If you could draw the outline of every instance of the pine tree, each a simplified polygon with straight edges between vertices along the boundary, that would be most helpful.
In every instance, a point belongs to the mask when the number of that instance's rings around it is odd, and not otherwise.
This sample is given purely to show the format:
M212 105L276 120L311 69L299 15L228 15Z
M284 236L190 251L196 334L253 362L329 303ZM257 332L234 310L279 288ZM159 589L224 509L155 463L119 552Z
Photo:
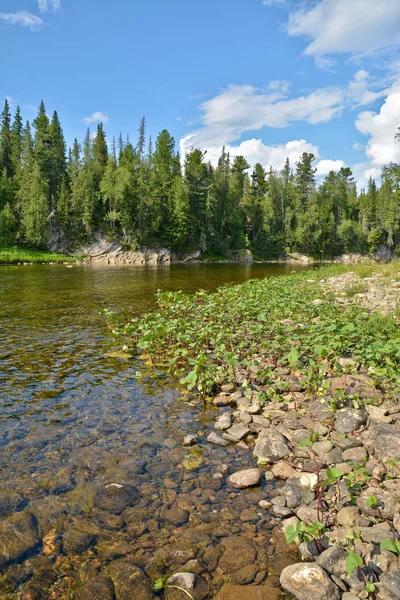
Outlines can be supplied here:
M11 114L9 101L6 99L4 104L4 108L0 118L0 173L5 170L7 177L11 178L13 174L12 154L11 131Z
M300 203L304 210L307 206L310 196L310 195L315 186L315 177L316 169L312 165L315 160L315 154L304 152L296 164L296 186Z
M18 177L18 174L21 168L22 146L23 129L23 125L20 108L21 107L17 106L11 130L11 149L12 171L14 175Z

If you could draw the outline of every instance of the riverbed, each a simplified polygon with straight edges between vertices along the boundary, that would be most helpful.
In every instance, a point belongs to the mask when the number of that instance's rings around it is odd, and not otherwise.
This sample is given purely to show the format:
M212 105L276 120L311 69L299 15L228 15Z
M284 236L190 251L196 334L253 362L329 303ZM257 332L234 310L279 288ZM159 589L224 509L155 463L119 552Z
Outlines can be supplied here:
M22 511L32 513L39 533L29 547L17 549L14 556L0 570L0 598L64 599L123 556L142 568L153 581L189 566L208 584L210 600L225 580L237 584L260 583L274 574L273 557L275 550L269 543L269 532L276 523L267 512L258 510L258 501L268 498L273 490L268 482L250 492L233 493L224 489L224 472L253 465L252 455L239 447L213 448L204 441L216 416L211 408L204 408L198 400L183 401L161 372L143 381L135 376L141 365L139 359L115 357L116 341L108 331L102 310L110 308L126 319L153 309L156 289L192 291L203 289L211 291L224 284L239 283L252 278L280 276L305 267L264 264L197 264L150 267L96 267L77 265L0 267L0 525ZM123 510L109 510L98 501L99 490L111 483L133 485L140 495ZM216 568L222 552L220 542L233 537L253 559L235 563L236 550L223 574ZM183 448L182 441L186 434L196 435L199 441L195 448Z

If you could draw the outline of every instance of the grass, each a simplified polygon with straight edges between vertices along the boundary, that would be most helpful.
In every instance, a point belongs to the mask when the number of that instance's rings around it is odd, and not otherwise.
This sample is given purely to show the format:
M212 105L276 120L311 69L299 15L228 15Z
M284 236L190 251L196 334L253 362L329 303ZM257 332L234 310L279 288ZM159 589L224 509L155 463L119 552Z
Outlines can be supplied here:
M358 294L362 294L366 292L368 288L366 284L361 281L362 282L358 282L352 283L344 287L344 291L347 297L351 298Z
M13 247L7 248L0 248L0 264L34 263L35 264L48 263L55 262L53 263L73 262L77 260L77 257L67 256L68 255L58 253L41 251L27 248Z

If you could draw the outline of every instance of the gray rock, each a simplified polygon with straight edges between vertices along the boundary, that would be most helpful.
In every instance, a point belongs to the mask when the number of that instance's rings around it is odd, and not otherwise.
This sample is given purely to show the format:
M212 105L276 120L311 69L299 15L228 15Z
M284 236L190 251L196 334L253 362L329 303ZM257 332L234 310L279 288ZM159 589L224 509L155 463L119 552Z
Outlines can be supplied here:
M357 448L353 448L343 451L342 456L343 461L352 461L361 462L367 459L367 453L364 447L355 447Z
M359 510L356 506L349 506L343 508L337 513L336 518L337 524L346 527L350 528L355 527L358 525L360 515Z
M245 437L249 432L250 431L248 428L241 424L234 424L233 426L228 429L226 433L232 438L233 438L237 441L239 441Z
M269 462L278 460L287 456L290 454L290 450L283 436L279 432L272 428L269 428L261 431L256 442L253 453L256 458L258 458L259 462Z
M229 446L229 442L218 435L214 432L211 432L207 438L207 441L216 445L217 445L224 447Z
M280 490L286 501L287 508L296 508L302 505L307 505L312 502L315 498L315 493L310 489L302 486L298 480L294 480L290 479L292 480L287 480L286 484Z
M186 590L194 600L203 600L208 594L208 587L204 579L192 573L183 572L181 573L177 573L171 576L167 581L164 595L166 600L183 600L190 597L188 595L182 592L182 589Z
M359 429L367 423L368 413L363 409L356 410L351 408L343 408L345 409L338 410L335 414L335 428L338 433L350 433Z
M230 415L229 413L225 413L223 414L217 418L217 420L214 425L214 428L220 431L224 431L230 428L232 424L232 420Z
M362 442L356 438L352 438L346 437L347 438L335 440L335 445L344 451L349 449L358 447L362 447Z
M328 441L324 441L320 442L315 442L312 446L313 451L319 456L328 454L333 449L333 445L332 442Z
M381 591L387 594L392 600L396 600L400 599L400 569L398 569L390 573L384 573L380 576L379 589L380 594Z
M318 513L317 509L306 506L301 506L296 512L298 518L302 521L309 523L309 524L315 521L318 521Z
M232 403L233 399L231 395L230 397L228 394L223 393L215 397L213 401L214 405L221 407L222 406L227 406Z
M339 600L340 596L339 590L326 573L323 568L314 563L300 563L286 567L282 572L280 578L280 583L285 590L291 593L299 600L333 600Z
M384 540L388 538L392 538L393 536L392 532L387 530L383 528L379 526L367 527L359 527L358 531L362 540L365 542L379 544Z
M398 509L399 503L398 499L391 493L385 490L378 488L373 488L371 487L361 492L361 493L357 500L357 505L365 514L377 517L381 516L384 518L393 518L395 513ZM377 497L378 505L375 507L368 506L367 499L373 496Z
M333 574L338 577L346 576L347 573L345 561L346 561L347 554L341 546L336 545L329 548L320 554L316 560L317 564L328 572L328 573Z
M378 434L376 439L375 446L375 457L383 461L384 462L390 460L396 459L400 459L400 435L396 434L385 433L383 434Z
M249 487L255 486L260 484L261 478L261 470L254 468L244 470L234 473L227 479L227 483L239 489L243 489Z
M196 444L197 440L197 436L188 434L190 435L186 435L183 440L183 446L191 446Z
M34 516L28 512L20 512L12 515L0 523L0 566L20 558L30 551L34 549L39 542L39 537L36 522Z

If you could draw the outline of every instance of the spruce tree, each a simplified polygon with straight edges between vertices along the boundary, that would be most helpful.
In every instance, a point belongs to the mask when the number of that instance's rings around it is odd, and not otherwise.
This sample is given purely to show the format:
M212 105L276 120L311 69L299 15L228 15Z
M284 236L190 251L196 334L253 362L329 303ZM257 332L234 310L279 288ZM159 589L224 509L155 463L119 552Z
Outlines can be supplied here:
M11 119L10 104L6 98L4 106L0 119L0 172L6 172L7 177L11 178L13 174L12 154L11 131Z

